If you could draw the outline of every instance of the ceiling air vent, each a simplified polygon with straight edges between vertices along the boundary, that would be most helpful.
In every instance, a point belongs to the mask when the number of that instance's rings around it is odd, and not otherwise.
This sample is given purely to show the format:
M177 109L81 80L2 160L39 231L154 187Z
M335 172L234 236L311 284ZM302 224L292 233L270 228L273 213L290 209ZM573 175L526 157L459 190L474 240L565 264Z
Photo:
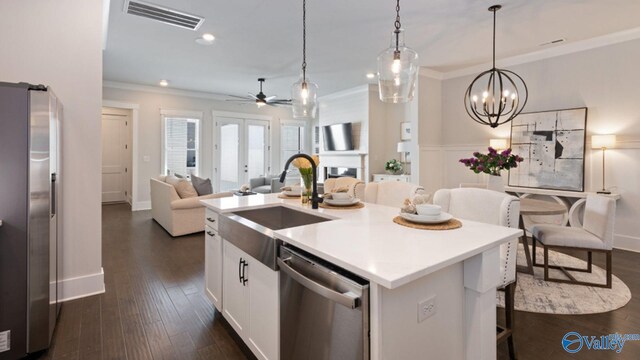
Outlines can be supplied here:
M541 46L545 46L557 44L567 41L566 40L565 38L560 38L558 39L557 39L540 44L538 45Z
M125 3L125 13L143 17L190 30L197 30L204 21L204 18L153 4L137 1L127 0Z

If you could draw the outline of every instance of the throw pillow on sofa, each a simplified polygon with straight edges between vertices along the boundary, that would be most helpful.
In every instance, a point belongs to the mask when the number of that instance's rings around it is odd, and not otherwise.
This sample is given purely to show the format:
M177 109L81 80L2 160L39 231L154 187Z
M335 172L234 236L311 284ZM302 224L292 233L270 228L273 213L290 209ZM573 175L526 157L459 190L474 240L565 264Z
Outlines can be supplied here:
M178 178L172 175L166 177L165 182L169 184L173 185L180 198L189 198L198 196L197 192L192 184L187 180Z
M208 195L213 193L212 184L210 179L208 178L206 179L200 178L194 175L191 175L191 177L192 183L198 195L199 196Z

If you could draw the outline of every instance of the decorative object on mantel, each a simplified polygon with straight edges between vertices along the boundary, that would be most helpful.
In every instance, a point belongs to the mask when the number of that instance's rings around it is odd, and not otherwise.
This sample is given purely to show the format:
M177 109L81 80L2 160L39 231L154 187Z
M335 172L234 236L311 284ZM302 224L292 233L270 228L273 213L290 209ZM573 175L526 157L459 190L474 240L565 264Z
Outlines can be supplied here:
M477 152L473 153L474 158L468 158L460 159L459 162L462 163L476 174L483 173L490 175L487 189L502 192L504 192L504 187L500 172L503 170L509 170L518 167L518 163L524 160L518 155L512 154L512 149L507 149L500 152L491 147L488 147L488 153L484 154Z
M313 155L312 157L314 164L311 164L309 160L301 157L295 159L290 163L298 169L301 177L301 184L303 187L301 194L301 201L304 205L308 203L312 195L313 171L312 165L317 168L320 163L318 155Z
M419 71L418 56L416 51L405 46L404 41L404 29L401 28L400 17L400 7L399 0L397 0L396 9L396 18L394 24L394 29L392 35L391 46L387 49L380 53L377 59L378 69L378 78L379 96L381 101L391 103L405 103L411 101L414 96L415 85Z
M605 183L605 175L606 171L605 162L605 153L608 148L615 146L616 140L616 135L592 135L591 140L591 145L592 149L602 149L602 189L596 193L603 194L611 194L611 192L607 190Z
M292 105L293 117L296 119L315 119L318 111L317 95L318 85L309 81L306 75L306 69L307 65L306 60L306 0L303 0L303 47L302 52L303 58L301 76L299 80L292 85Z
M467 89L464 99L465 108L469 116L475 121L481 124L490 126L494 128L512 120L521 113L525 106L528 98L528 90L525 82L519 75L509 70L501 69L496 68L496 40L496 12L503 7L500 5L495 5L487 9L493 13L493 65L491 69L481 73L474 79ZM480 106L478 104L479 96L482 97Z
M523 154L524 160L518 169L509 172L509 186L575 191L584 192L584 162L587 114L587 108L578 108L574 109L546 111L522 114L511 123L511 147L516 153Z
M391 159L385 163L385 171L390 174L393 175L398 175L403 173L403 168L402 163L395 159Z
M515 309L526 312L570 315L604 313L615 310L624 306L629 302L632 296L630 290L624 282L614 275L611 289L550 282L545 282L543 273L544 269L540 267L534 267L535 275L518 274L518 278L515 296ZM562 264L566 266L581 268L587 267L585 261L551 250L549 254L549 263L554 264ZM587 281L602 282L606 275L605 270L594 265L591 273L581 273L576 275ZM522 246L519 246L517 257L518 263L525 263L525 254ZM504 307L504 294L498 292L498 305ZM561 276L561 271L550 269L552 276ZM537 249L539 258L543 257L543 249Z

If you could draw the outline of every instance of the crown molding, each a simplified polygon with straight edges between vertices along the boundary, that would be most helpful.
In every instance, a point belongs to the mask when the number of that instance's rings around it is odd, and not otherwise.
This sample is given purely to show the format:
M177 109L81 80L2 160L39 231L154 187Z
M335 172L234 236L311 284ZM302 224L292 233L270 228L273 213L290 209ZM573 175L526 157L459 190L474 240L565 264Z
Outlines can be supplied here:
M220 94L197 91L167 88L129 83L105 80L103 83L103 87L108 88L152 93L179 96L199 98L211 100L224 101L229 98L226 95Z
M579 52L607 46L638 39L640 38L640 27L635 28L575 42L557 46L525 54L496 60L501 67L507 67L519 65ZM443 73L443 80L451 79L479 73L491 67L491 63L488 62L483 64Z
M438 80L442 80L444 79L446 74L442 72L438 71L425 67L421 67L419 71L419 75L427 77Z

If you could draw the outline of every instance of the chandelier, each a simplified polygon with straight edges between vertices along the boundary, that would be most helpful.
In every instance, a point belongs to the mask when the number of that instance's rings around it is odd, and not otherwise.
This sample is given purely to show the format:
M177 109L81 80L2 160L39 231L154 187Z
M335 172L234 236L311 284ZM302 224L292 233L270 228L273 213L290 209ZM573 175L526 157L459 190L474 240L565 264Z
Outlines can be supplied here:
M475 121L481 124L490 126L495 128L512 120L521 113L528 99L528 91L525 81L517 74L508 70L496 68L495 44L496 42L496 12L502 8L501 4L489 7L489 11L493 12L493 65L491 69L481 73L474 79L467 89L464 99L465 108L469 116Z

